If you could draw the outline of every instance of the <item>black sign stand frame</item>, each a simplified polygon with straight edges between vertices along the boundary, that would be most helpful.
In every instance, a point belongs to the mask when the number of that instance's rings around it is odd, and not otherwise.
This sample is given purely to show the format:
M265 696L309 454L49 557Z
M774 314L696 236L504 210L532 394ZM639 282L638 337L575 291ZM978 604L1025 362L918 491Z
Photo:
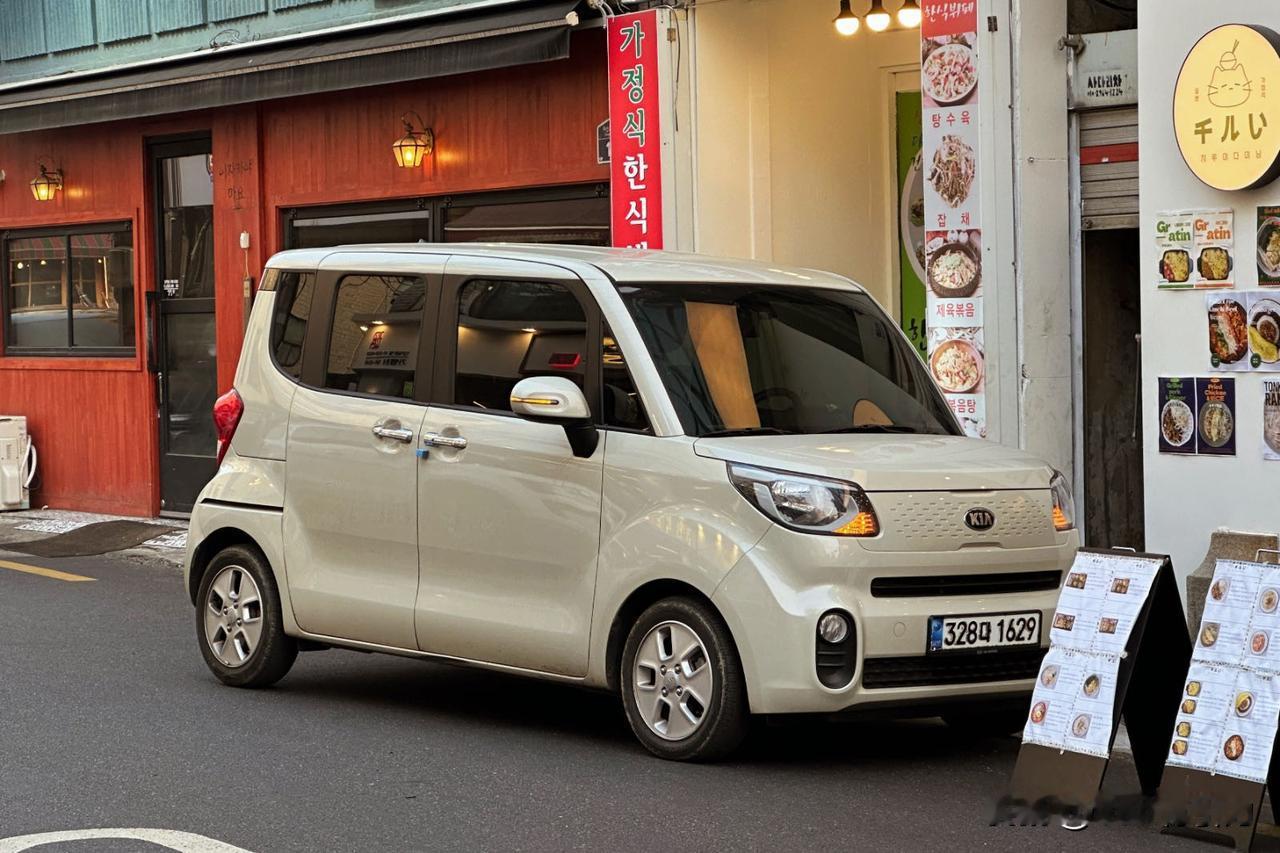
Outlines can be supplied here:
M1112 750L1120 719L1126 722L1142 794L1153 798L1161 787L1167 753L1173 735L1184 678L1191 662L1192 648L1169 555L1141 553L1124 549L1080 548L1080 552L1109 556L1160 560L1160 565L1143 606L1136 618L1118 669L1116 695L1108 753ZM1008 804L1031 809L1040 815L1055 814L1083 817L1093 812L1110 759L1076 753L1036 744L1023 744L1012 776Z

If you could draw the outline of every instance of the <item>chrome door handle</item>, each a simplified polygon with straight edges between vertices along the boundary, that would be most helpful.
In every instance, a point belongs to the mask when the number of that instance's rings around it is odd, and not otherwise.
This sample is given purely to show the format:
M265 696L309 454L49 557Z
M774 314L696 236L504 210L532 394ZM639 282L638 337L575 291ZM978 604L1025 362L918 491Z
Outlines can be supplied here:
M431 432L423 433L422 441L424 445L435 447L446 447L460 450L465 449L468 445L468 440L460 436L447 436L439 433Z
M413 430L407 428L395 427L379 424L372 427L372 433L376 436L380 438L392 440L403 443L408 443L412 441L414 436Z

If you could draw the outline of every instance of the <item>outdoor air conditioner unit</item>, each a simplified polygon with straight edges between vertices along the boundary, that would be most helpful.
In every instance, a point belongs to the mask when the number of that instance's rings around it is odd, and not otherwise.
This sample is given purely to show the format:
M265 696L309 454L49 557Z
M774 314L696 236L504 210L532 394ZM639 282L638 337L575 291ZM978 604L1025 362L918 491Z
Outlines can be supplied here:
M0 511L29 509L29 487L36 468L36 451L27 431L25 416L0 416Z

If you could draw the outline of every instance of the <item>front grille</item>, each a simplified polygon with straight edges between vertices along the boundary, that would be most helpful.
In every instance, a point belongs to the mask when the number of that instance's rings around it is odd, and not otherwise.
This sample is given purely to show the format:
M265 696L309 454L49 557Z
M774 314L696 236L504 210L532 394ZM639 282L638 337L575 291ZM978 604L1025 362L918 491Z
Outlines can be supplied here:
M1056 590L1061 582L1061 571L1037 571L943 576L896 577L876 578L871 581L871 592L874 597L887 598L992 595Z
M863 663L862 687L874 689L977 683L1031 679L1037 675L1046 650L1041 648L1010 651L946 653L930 656L867 658Z
M881 535L858 540L868 550L887 552L934 552L953 551L968 547L999 547L1007 549L1053 547L1057 538L1051 514L1052 500L1046 489L978 492L874 492L870 496L880 522ZM990 530L976 531L967 527L964 518L974 508L986 509L995 516L995 524Z

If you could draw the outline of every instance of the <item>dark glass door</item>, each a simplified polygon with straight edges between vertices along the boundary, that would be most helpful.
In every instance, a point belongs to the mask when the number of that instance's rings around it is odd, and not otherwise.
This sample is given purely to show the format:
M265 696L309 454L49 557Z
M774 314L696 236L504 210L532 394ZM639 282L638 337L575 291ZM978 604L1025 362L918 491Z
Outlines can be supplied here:
M153 146L151 152L157 208L157 253L155 370L157 375L162 512L190 513L199 492L214 474L217 440L211 413L217 393L211 142L208 138Z

